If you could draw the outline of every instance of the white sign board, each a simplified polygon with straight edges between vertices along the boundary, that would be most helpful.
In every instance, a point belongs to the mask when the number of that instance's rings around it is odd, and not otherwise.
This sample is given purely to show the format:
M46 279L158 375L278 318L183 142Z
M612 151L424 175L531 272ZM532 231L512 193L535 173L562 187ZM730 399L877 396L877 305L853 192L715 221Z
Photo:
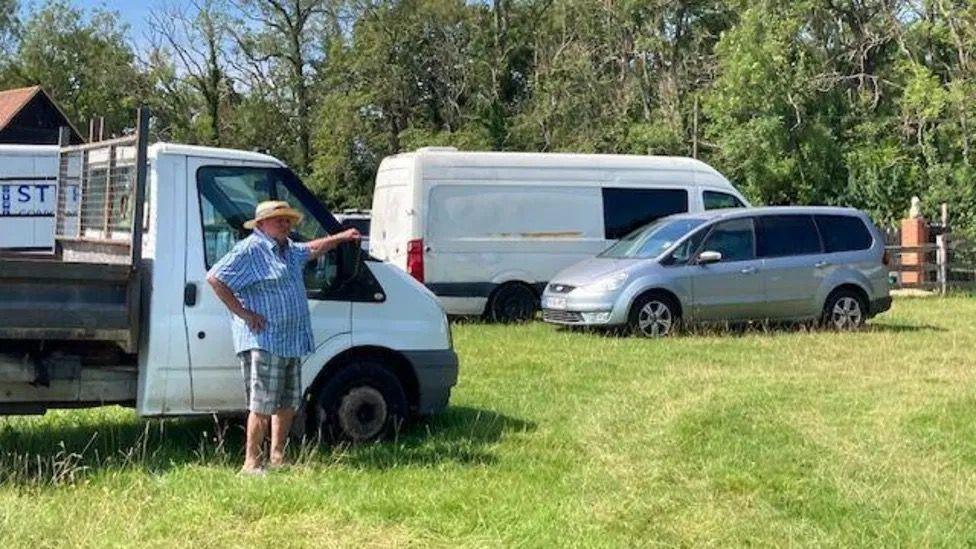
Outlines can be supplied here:
M50 178L1 178L0 183L0 249L9 249L29 251L48 251L53 249L58 195L56 179ZM77 186L73 185L66 188L65 200L67 213L77 212L79 193Z

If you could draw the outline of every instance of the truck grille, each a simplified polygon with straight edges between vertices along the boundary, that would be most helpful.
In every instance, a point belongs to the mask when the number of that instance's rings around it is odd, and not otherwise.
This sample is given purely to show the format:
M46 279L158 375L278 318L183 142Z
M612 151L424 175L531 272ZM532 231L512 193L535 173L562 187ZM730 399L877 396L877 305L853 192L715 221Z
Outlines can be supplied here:
M543 320L547 322L564 323L582 323L582 317L579 312L559 310L549 309L543 309Z

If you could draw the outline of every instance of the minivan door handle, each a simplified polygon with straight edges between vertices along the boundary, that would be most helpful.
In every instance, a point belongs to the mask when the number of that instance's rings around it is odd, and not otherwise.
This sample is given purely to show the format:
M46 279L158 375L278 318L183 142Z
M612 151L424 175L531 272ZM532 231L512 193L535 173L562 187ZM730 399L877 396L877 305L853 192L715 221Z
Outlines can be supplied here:
M754 274L757 272L757 268L753 266L748 266L750 267L745 267L740 270L740 273L745 274Z
M815 269L816 268L823 268L831 265L832 264L828 261L819 261L814 264Z

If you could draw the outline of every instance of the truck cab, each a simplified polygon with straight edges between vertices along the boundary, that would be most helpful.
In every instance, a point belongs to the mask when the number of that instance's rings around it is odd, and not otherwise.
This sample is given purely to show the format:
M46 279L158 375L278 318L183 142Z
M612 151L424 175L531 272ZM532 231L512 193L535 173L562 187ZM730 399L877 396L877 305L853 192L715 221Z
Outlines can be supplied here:
M80 165L82 192L75 235L57 234L58 255L46 259L0 257L0 412L22 413L113 402L132 405L143 417L237 412L245 408L242 374L233 346L228 310L206 284L206 271L248 233L243 227L261 200L285 200L305 215L291 238L303 242L341 230L338 222L285 165L273 157L252 152L164 143L146 147L144 166L137 154L110 150L104 186L96 183L97 167ZM371 259L350 243L306 265L305 280L316 349L301 365L306 427L348 440L370 440L383 435L411 416L435 414L445 408L458 374L447 316L432 293L401 270ZM127 200L117 196L138 187L137 179L119 187L113 177L146 169L142 216L131 214L139 193ZM127 225L108 226L128 210L130 219L143 218L141 239L131 238L128 247L108 244ZM86 146L63 148L61 174L71 173L71 152ZM110 318L128 317L135 326L110 326ZM75 164L99 157L89 150ZM72 181L63 181L60 188L70 188ZM59 211L59 216L72 217L72 212ZM120 168L128 160L134 170ZM78 291L62 291L66 284Z

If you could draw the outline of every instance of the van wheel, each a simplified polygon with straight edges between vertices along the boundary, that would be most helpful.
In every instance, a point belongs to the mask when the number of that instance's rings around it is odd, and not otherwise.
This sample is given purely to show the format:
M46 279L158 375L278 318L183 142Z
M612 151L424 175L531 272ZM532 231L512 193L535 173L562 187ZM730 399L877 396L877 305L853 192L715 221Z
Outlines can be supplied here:
M506 283L496 289L489 300L486 315L486 319L497 322L523 322L533 318L538 307L538 298L533 290L524 284L520 283Z
M848 289L841 289L832 293L826 300L821 320L821 325L839 331L851 331L859 329L865 323L867 308L863 299L858 293Z
M380 364L368 360L347 365L340 370L318 390L310 419L312 423L310 432L317 433L322 439L347 441L357 443L374 441L390 435L400 428L407 415L408 407L404 391L396 376Z
M680 323L680 310L676 302L670 296L659 293L649 293L641 296L636 300L631 308L628 319L628 325L632 334L644 337L664 337L672 334L678 330Z

